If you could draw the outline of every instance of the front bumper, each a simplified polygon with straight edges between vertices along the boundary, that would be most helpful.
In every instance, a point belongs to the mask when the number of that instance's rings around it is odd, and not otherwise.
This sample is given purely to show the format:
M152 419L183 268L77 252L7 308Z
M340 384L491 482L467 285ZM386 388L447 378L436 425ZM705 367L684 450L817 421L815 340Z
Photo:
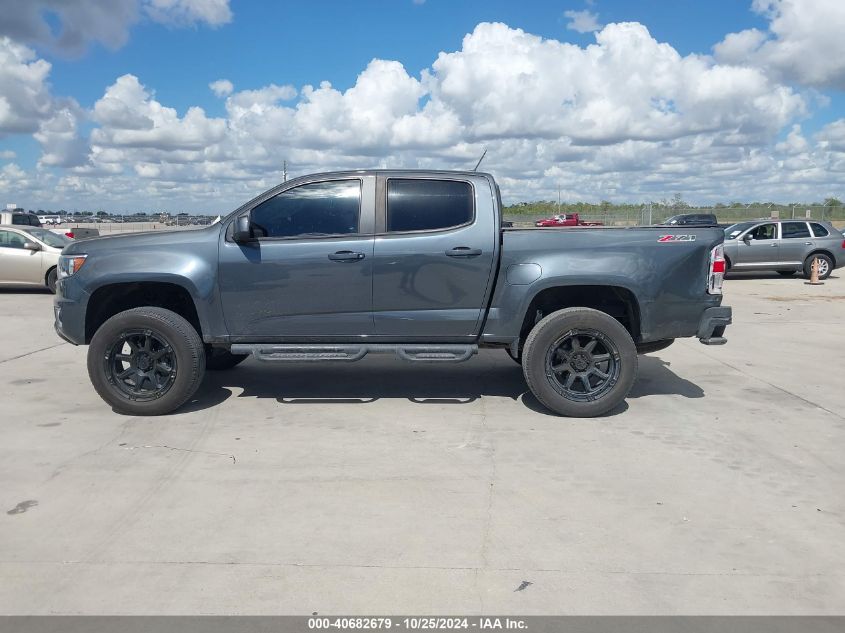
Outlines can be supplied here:
M732 323L732 310L730 306L717 306L706 309L700 319L697 336L702 344L711 345L720 345L724 344L728 341L724 336L725 328Z
M88 296L75 281L74 277L59 280L57 287L57 292L54 299L54 327L58 335L67 342L76 345L86 345L85 334L85 318Z

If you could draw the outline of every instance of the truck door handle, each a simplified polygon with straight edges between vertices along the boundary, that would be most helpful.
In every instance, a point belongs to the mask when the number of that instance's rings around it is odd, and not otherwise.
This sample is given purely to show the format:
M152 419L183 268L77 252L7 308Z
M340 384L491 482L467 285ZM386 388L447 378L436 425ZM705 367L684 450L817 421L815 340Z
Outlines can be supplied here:
M772 245L771 243L771 247L777 247L778 245L777 243L773 243Z
M463 246L460 247L456 247L446 251L445 252L446 255L452 257L473 257L478 256L482 254L482 249L474 249Z
M333 261L358 261L364 258L366 254L362 253L345 250L343 251L339 251L328 255L328 258Z
M809 242L805 242L805 245L811 245L814 243L807 241Z

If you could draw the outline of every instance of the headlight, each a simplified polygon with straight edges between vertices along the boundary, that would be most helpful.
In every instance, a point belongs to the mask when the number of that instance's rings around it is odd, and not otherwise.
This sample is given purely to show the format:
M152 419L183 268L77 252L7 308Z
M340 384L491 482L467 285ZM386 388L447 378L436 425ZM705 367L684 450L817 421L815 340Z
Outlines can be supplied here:
M60 256L58 264L58 275L59 279L68 277L79 271L86 262L87 255L84 254L80 255L64 255Z

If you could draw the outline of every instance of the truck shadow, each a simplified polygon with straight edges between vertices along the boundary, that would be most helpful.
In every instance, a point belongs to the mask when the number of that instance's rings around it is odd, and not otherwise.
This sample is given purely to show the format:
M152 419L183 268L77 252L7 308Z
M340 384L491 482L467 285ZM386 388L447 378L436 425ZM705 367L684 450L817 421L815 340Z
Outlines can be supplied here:
M193 399L178 411L176 415L203 410L220 404L240 390L238 397L275 399L279 404L298 406L320 404L366 405L381 399L405 399L414 404L460 405L473 403L483 397L503 397L518 401L535 412L554 416L527 389L521 368L506 357L503 351L500 359L488 354L463 364L450 366L410 365L392 359L368 358L358 363L340 364L312 364L270 365L248 360L233 370L207 373L204 383ZM668 363L656 356L639 356L640 373L628 398L656 395L678 395L688 398L701 398L705 393L699 386L675 374ZM615 415L628 409L624 403L609 415Z

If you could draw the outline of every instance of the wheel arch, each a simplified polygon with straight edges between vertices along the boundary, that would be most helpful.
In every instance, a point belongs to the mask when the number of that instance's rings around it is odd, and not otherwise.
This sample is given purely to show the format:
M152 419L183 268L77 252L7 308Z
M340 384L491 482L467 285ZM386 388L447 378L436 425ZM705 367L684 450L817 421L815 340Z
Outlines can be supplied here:
M44 274L44 282L45 286L47 285L49 276L51 272L57 269L57 265L55 264L53 265L48 267Z
M835 267L836 259L832 252L824 248L817 248L812 251L805 257L804 262L816 255L824 255L829 258Z
M85 343L88 344L99 327L114 315L129 309L141 307L157 307L170 310L186 319L196 330L201 338L204 330L192 293L186 286L171 280L166 281L126 281L102 285L92 292L87 304L85 316Z
M541 319L551 313L568 307L582 307L595 309L611 316L621 323L628 331L634 341L640 340L641 324L641 312L639 303L634 292L626 286L606 284L580 284L574 285L556 284L540 289L532 296L524 313L520 334L520 345L524 342L534 325Z

